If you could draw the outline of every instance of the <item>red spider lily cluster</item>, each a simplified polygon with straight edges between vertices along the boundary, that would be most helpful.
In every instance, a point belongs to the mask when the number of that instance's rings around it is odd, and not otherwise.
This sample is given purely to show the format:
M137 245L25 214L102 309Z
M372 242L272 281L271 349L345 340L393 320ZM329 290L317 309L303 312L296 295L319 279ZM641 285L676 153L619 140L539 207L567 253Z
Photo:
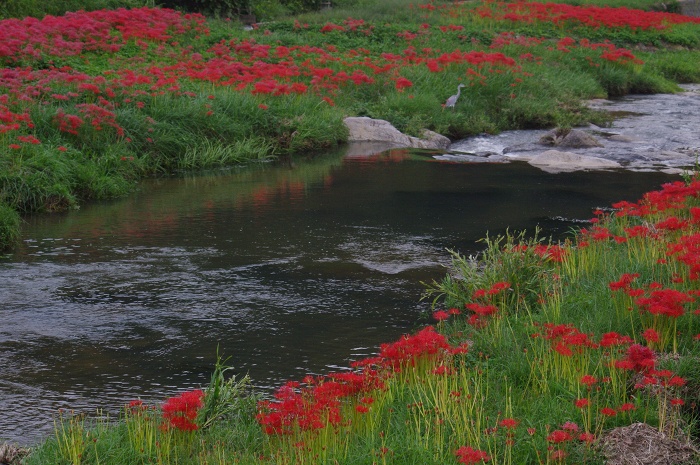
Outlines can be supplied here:
M203 407L204 392L201 390L185 391L180 395L169 398L161 407L163 418L165 421L164 427L167 429L173 428L182 431L194 431L198 429L196 421L199 410Z
M602 7L594 6L577 6L564 4L517 1L512 3L498 2L488 2L483 6L476 9L475 13L481 17L525 23L544 22L572 26L578 25L596 28L604 27L611 28L627 27L631 29L664 29L674 24L693 23L700 23L700 19L671 13L649 12L635 9Z
M354 362L353 366L361 371L334 373L319 377L306 377L303 384L296 382L288 382L274 394L275 400L261 401L257 418L267 434L286 435L321 429L330 426L336 426L347 420L342 417L342 405L359 400L353 411L366 414L372 403L372 392L383 389L387 379L405 370L412 369L421 364L426 364L431 367L443 364L452 356L467 351L466 346L450 346L445 336L435 331L433 327L429 326L413 335L407 335L392 343L382 345L378 356Z
M484 463L489 461L490 459L489 455L484 451L473 448L469 446L463 446L455 451L455 454L459 463L466 464L471 464Z
M76 56L88 51L117 52L131 39L146 39L150 41L164 42L175 36L192 31L204 34L208 33L203 16L195 14L184 15L172 10L144 8L133 9L101 10L90 12L70 12L61 17L47 16L41 20L30 17L23 19L8 19L0 22L0 57L7 63L23 62L29 57L34 58Z
M521 69L526 62L541 63L537 54L525 53L514 56L495 51L429 48L411 45L417 36L426 39L439 35L464 33L464 25L452 24L433 28L425 23L417 32L407 31L401 35L409 45L399 53L376 52L361 47L342 51L334 45L315 46L259 43L256 38L222 40L204 50L180 46L182 40L209 34L203 16L183 14L169 9L137 8L138 9L70 13L62 17L0 21L0 60L8 67L0 71L0 86L7 92L0 101L0 132L20 136L32 135L35 127L26 106L39 103L57 106L52 123L72 144L100 135L111 143L130 143L135 136L153 143L151 136L126 134L116 115L120 108L142 109L150 99L167 94L190 100L202 95L212 86L254 95L263 100L286 95L313 95L320 103L332 106L345 89L369 86L403 93L418 86L415 76L423 75L422 80L430 80L430 75L456 72L457 79L478 87L488 85L492 76L508 75L510 87L517 87L533 75ZM590 52L586 57L591 66L598 66L600 61L636 64L640 61L630 52L608 43L594 43L584 40L563 39L548 48L565 54L576 48ZM379 27L360 19L347 18L342 23L303 27L325 34L373 36ZM114 70L91 76L66 65L66 58L98 54L109 57ZM530 38L503 33L493 41L492 50L513 44L523 47L545 47L548 41L542 38ZM2 139L9 145L21 147L27 143L12 137ZM465 7L454 6L462 16L481 14ZM141 51L129 59L119 54L126 48ZM204 103L202 112L213 117L213 109ZM260 103L260 109L269 109L268 103ZM423 8L431 14L437 8ZM503 6L494 2L488 8Z
M608 283L613 295L624 295L629 300L619 299L621 307L636 309L645 339L653 347L663 351L672 343L672 350L676 350L679 320L689 321L700 313L695 307L698 291L688 283L696 281L700 275L700 250L697 230L698 224L698 207L687 204L700 197L700 182L694 181L689 183L677 182L664 185L661 190L647 193L639 202L620 202L612 205L617 209L612 215L626 223L622 230L613 232L609 228L597 225L588 230L583 230L583 240L578 246L586 247L592 244L604 245L613 241L620 244L631 242L642 245L657 257L656 264L659 271L671 277L666 285L653 281L640 285L635 284L649 278L636 273L623 273L618 280Z

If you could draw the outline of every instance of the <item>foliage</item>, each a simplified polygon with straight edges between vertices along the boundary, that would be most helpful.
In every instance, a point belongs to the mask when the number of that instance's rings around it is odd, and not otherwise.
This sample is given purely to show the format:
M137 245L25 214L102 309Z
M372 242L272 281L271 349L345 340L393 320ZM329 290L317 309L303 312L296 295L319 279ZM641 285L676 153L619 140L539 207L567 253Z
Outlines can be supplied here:
M7 248L14 244L15 241L19 239L20 234L19 234L21 222L21 218L15 209L4 203L0 203L0 250Z
M427 294L436 297L433 317L437 323L380 346L378 354L352 363L350 369L288 382L257 403L246 379L227 378L230 369L219 356L207 390L188 391L172 397L157 409L137 400L126 406L120 423L91 422L78 413L59 417L55 436L34 450L25 463L177 463L181 464L238 463L456 463L603 463L602 440L611 429L644 421L680 444L697 435L698 360L700 356L696 282L700 274L700 179L664 185L638 202L617 202L611 212L596 211L590 225L559 245L517 234L484 239L485 249L478 257L467 258L453 252L452 272L444 282L428 286Z
M169 8L174 8L184 11L200 13L221 18L235 18L253 14L257 20L267 20L290 14L298 14L319 9L321 5L321 0L159 0L159 5Z
M349 0L319 12L243 30L236 21L216 20L166 9L140 8L79 12L37 20L7 20L0 22L0 60L5 67L0 106L0 158L4 167L0 180L3 201L19 211L52 211L76 207L83 201L125 195L141 177L234 164L325 150L345 140L347 132L341 120L347 115L364 115L387 120L409 134L420 135L426 127L455 139L504 129L566 126L605 121L580 103L585 99L644 92L676 91L674 81L692 81L700 72L697 50L632 52L632 46L659 47L669 42L693 49L700 41L700 27L694 19L678 15L601 7L556 4L491 2L481 5L447 2L412 5L406 0L379 2ZM266 2L266 9L284 8L289 11L311 8L313 2ZM443 109L442 104L460 82L466 85L455 108ZM206 5L243 11L248 6L230 1Z
M37 18L41 18L47 15L58 16L62 15L68 12L81 10L88 11L92 11L105 9L128 8L134 8L144 6L155 6L154 0L52 0L48 2L41 0L3 0L0 3L0 18L23 18L29 16Z

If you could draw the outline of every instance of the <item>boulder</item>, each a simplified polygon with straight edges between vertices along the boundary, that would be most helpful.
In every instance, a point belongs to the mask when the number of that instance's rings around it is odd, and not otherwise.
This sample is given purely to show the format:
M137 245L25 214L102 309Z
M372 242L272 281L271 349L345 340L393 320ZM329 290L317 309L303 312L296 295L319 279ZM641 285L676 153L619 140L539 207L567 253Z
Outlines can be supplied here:
M564 152L556 150L549 150L529 159L528 163L550 173L567 172L582 170L600 170L621 168L620 164L614 161L596 157L584 156L569 152Z
M436 149L447 149L451 144L451 140L447 137L433 131L427 130L429 129L424 129L422 133L422 138L419 139L414 137L410 137L414 143L419 144L425 144L426 146L417 148Z
M558 147L577 148L604 147L603 145L592 135L580 130L556 128L540 138L540 143L547 145L553 145Z
M387 121L383 120L374 119L367 117L349 117L344 119L344 122L349 131L348 142L383 142L391 144L395 148L446 149L450 144L450 140L446 137L429 130L423 130L423 138L412 137L402 133Z

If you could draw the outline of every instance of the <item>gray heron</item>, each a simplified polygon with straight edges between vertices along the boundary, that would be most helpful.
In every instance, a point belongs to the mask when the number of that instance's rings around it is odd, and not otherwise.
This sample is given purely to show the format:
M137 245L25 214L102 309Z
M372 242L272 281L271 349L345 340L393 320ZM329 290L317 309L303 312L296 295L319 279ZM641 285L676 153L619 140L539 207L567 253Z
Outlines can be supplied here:
M450 96L446 101L443 107L446 108L454 108L457 101L460 95L462 87L466 87L465 84L459 84L458 87L457 94Z

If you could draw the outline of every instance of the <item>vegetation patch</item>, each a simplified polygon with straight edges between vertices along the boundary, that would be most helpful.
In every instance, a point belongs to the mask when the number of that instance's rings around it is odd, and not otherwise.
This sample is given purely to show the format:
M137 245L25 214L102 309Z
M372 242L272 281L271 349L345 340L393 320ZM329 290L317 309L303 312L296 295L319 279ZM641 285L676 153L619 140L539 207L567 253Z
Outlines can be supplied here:
M344 117L362 115L386 119L409 133L426 127L455 138L508 128L575 125L605 118L581 107L583 98L675 90L675 83L696 79L700 64L695 58L700 36L698 20L670 13L545 3L408 3L396 0L367 5L352 15L342 8L267 24L247 32L233 22L151 7L71 13L61 17L0 21L0 58L4 67L0 82L0 239L9 244L17 235L20 211L62 211L83 201L124 195L140 177L322 150L345 140ZM378 355L355 362L349 370L288 382L268 399L250 392L249 380L232 377L220 359L208 387L178 394L158 406L131 401L117 421L66 411L56 417L55 434L22 461L27 464L169 463L188 464L259 463L292 464L449 463L604 463L606 453L625 442L614 433L631 426L649 437L649 428L674 441L671 446L697 462L700 333L697 281L700 276L700 180L688 179L649 193L637 203L621 202L597 213L590 226L560 245L518 234L484 239L485 250L475 258L453 253L452 271L441 281L426 284L426 297L433 301L436 324L381 346ZM460 83L465 85L454 108L441 107ZM671 46L677 50L652 55L642 51Z
M696 49L700 41L699 20L677 14L600 6L545 3L466 2L413 4L403 0L383 2L342 2L334 8L262 24L246 31L235 19L207 19L200 14L120 3L133 8L69 12L62 16L0 20L0 62L4 68L0 84L0 163L4 170L0 183L0 200L18 211L53 211L76 207L83 201L124 196L141 177L273 159L282 155L319 152L344 141L348 134L341 120L348 115L386 119L406 133L418 134L425 128L456 138L506 129L580 125L589 122L605 123L605 116L582 107L582 99L621 95L630 92L668 92L677 90L676 82L694 81L700 73ZM465 86L456 106L442 107L460 83ZM648 55L635 50L668 47L676 49Z
M57 417L56 435L32 451L25 463L310 463L427 463L544 463L635 463L626 460L664 460L668 463L697 462L700 331L697 282L700 271L700 180L667 184L635 203L619 201L610 209L596 211L590 226L559 244L519 234L485 238L483 252L474 258L453 253L453 265L444 279L426 284L425 298L432 299L435 324L381 346L377 355L353 362L349 369L286 383L268 398L259 398L250 388L248 380L228 376L225 361L219 360L207 388L177 394L160 405L146 405L137 399L126 406L117 424L72 413ZM638 438L643 438L647 446L640 448Z

